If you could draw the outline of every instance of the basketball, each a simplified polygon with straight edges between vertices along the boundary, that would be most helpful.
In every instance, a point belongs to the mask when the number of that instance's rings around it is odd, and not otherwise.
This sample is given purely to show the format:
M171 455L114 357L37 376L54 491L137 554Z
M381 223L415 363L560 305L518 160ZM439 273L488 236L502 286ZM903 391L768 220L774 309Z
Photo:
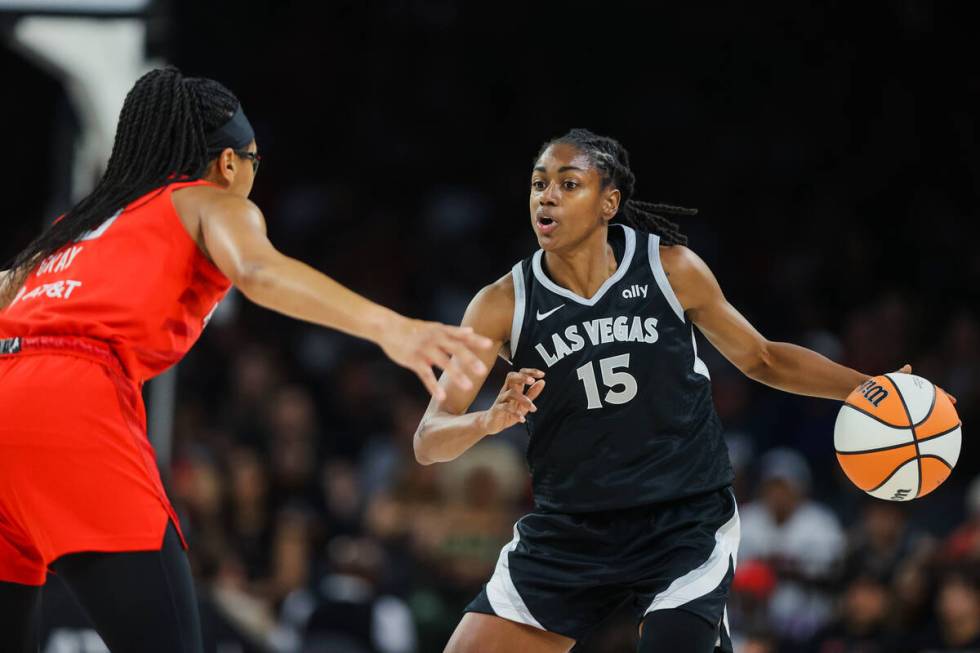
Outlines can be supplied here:
M946 393L924 378L911 374L896 372L875 377L862 384L848 396L838 415L835 426L834 439L837 458L847 477L862 490L877 498L892 501L908 501L929 494L948 478L959 457L961 446L961 423L952 402Z

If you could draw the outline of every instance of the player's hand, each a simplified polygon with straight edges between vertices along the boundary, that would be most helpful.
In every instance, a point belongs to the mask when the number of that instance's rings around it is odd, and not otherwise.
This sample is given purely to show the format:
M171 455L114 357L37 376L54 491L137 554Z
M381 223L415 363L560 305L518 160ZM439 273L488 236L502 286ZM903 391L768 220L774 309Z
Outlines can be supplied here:
M530 368L524 368L519 371L508 373L502 388L492 406L483 412L482 421L483 430L489 435L495 434L518 423L525 423L527 413L537 411L534 401L540 394L545 384L543 371Z
M475 355L474 351L489 350L493 344L491 340L475 333L470 327L456 327L433 322L402 318L403 322L398 323L387 329L378 343L388 357L398 364L415 372L431 395L440 401L445 399L445 390L439 385L432 368L441 368L450 380L465 391L473 388L473 382L469 377L470 373L481 376L487 374L487 366Z
M896 372L911 374L912 369L910 364L906 364ZM941 390L951 401L954 405L958 402L955 397L941 388L937 385L937 389Z

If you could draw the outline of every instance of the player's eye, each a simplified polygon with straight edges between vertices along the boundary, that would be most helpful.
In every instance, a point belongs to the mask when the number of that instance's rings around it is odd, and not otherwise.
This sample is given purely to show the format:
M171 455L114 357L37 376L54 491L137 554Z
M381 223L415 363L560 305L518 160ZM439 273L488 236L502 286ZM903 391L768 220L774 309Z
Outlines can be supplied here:
M531 185L533 189L539 191L543 191L546 187L546 183L542 180L533 180Z
M563 183L563 187L567 190L573 190L579 186L578 182L571 180L567 180Z

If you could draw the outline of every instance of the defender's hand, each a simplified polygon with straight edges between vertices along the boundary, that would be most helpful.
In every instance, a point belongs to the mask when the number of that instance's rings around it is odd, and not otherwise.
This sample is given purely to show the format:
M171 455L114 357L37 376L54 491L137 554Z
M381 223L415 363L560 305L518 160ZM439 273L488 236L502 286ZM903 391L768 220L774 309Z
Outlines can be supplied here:
M487 373L487 367L473 352L479 350L488 350L493 344L491 340L473 332L472 328L448 326L440 323L401 318L400 322L385 330L378 343L389 358L398 364L415 372L431 395L440 401L445 399L445 390L439 386L432 366L441 368L450 380L464 390L470 390L474 385L467 372L482 376Z
M503 386L493 405L483 413L482 421L483 429L489 435L495 434L518 423L526 423L526 413L538 411L534 401L540 394L544 387L545 383L544 379L545 373L539 370L525 367L518 372L509 372Z

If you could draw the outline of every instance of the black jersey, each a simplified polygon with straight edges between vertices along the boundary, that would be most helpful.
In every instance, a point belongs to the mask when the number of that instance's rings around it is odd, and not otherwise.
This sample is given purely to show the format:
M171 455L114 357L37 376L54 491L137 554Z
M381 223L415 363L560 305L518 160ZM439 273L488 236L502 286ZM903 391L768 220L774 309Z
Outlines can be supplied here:
M627 508L700 494L729 485L734 476L712 399L708 369L698 357L692 325L688 323L659 260L659 237L612 224L608 237L620 263L617 270L589 300L555 284L546 274L542 250L514 266L515 309L510 345L513 366L536 368L546 371L546 386L536 402L539 411L526 415L530 440L527 455L537 507L562 512L587 512Z

